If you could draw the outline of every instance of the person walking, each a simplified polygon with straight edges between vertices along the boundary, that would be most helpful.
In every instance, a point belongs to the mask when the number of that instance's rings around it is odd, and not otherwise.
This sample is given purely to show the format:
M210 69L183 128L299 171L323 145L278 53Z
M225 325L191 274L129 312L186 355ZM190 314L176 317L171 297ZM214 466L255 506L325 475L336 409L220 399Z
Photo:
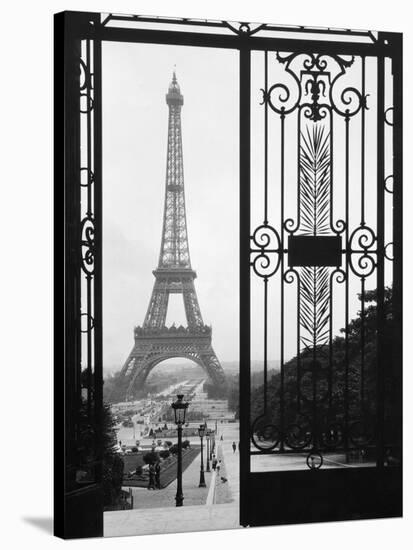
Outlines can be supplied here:
M149 479L148 490L155 490L155 466L152 464L150 464L149 469Z
M233 452L234 454L236 451L236 444L234 440L232 444Z
M223 435L221 434L220 440L223 441Z
M215 472L217 465L217 459L215 455L213 455L212 462L212 467Z
M158 461L155 466L155 485L156 489L161 489L160 480L160 473L161 471L160 462Z
M220 472L221 464L221 460L219 460L216 465L217 476L219 476Z

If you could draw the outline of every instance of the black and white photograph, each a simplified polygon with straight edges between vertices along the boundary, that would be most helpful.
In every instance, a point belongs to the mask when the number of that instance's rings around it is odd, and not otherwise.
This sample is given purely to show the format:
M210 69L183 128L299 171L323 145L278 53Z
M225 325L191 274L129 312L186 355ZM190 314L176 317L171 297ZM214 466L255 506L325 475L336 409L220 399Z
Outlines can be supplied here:
M388 32L296 27L228 21L211 21L79 12L56 14L56 26L64 28L69 44L63 46L65 164L67 264L65 269L66 335L63 415L66 421L64 537L143 535L325 521L401 516L401 410L401 34ZM311 508L301 497L304 486L313 501Z
M219 548L333 546L337 549L408 547L411 511L409 354L411 286L409 282L411 187L408 183L411 142L411 40L406 6L400 0L338 4L322 1L288 3L167 0L70 3L57 0L37 6L26 3L4 7L3 49L4 198L2 202L4 339L3 452L4 547L37 546L47 549L65 543L84 545Z

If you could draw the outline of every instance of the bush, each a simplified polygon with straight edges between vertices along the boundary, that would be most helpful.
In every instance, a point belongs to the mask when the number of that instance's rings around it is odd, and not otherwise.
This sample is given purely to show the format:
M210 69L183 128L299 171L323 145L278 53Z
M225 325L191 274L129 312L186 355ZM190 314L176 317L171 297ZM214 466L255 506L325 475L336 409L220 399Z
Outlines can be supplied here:
M135 470L136 475L141 475L142 473L142 467L140 464L138 467L137 465L136 472Z
M137 453L138 452L138 448L135 446L131 448L131 452L133 453Z
M164 459L168 458L170 455L170 451L168 450L163 450L159 452L159 456Z
M185 440L184 442L183 440L182 447L184 449L186 449L190 447L190 442L189 440Z
M158 453L152 451L147 453L143 456L143 462L144 460L145 464L153 464L157 462L159 457L158 458Z
M178 452L178 446L179 445L175 444L170 447L170 453L173 453L171 454L176 455Z
M170 440L166 441L165 442L168 447L171 447L173 445L172 441L168 441Z

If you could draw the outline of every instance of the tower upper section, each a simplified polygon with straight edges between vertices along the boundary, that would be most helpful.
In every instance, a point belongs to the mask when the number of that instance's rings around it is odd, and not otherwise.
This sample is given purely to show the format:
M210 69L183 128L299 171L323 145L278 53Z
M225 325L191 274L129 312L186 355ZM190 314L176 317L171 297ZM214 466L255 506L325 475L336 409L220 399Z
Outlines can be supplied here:
M191 270L187 230L185 203L181 119L181 108L183 104L183 97L174 71L173 76L166 95L166 101L168 105L168 135L164 214L161 247L158 266L158 270Z

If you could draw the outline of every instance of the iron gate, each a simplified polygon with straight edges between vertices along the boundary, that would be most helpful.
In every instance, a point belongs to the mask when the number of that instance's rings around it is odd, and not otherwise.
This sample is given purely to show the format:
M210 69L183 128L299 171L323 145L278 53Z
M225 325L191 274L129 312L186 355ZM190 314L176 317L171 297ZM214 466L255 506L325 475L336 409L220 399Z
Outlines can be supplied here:
M402 172L401 36L397 34L239 23L69 12L56 15L55 37L56 135L56 189L64 188L64 201L56 194L56 210L64 217L64 308L56 299L56 319L63 321L65 345L62 357L56 347L56 395L66 395L55 403L56 459L55 476L56 534L67 537L101 535L103 514L100 428L102 420L102 248L101 41L117 41L225 48L239 50L240 102L240 474L240 522L243 526L323 520L401 515L401 282ZM263 367L260 375L251 375L251 353L259 353ZM61 275L56 245L56 276ZM352 458L356 454L363 456L357 465ZM280 360L271 373L272 358ZM58 428L65 423L66 434Z
M251 173L249 196L251 204L242 221L251 229L243 234L242 245L249 239L250 270L247 274L247 253L243 246L242 274L245 315L250 317L248 332L242 324L242 356L256 357L260 347L263 367L261 380L242 375L243 452L241 518L242 525L282 523L396 515L400 513L401 434L400 307L400 205L401 195L400 150L401 140L400 37L383 33L366 33L363 37L350 34L345 45L329 41L323 44L304 41L245 54L240 94L246 93L240 116L250 111L244 134L262 136L261 143L251 142L240 162L246 162L242 171ZM261 112L257 106L257 83L261 79ZM278 356L278 364L268 360Z

